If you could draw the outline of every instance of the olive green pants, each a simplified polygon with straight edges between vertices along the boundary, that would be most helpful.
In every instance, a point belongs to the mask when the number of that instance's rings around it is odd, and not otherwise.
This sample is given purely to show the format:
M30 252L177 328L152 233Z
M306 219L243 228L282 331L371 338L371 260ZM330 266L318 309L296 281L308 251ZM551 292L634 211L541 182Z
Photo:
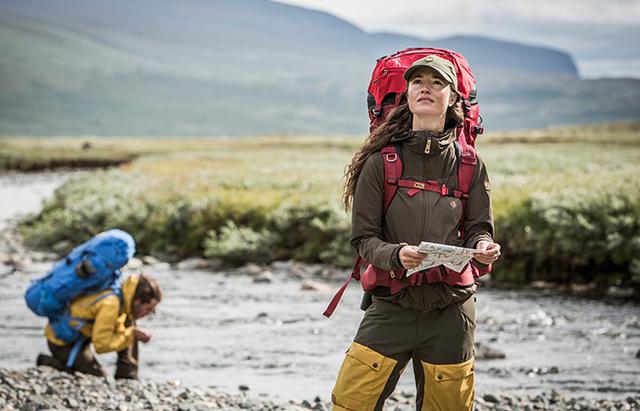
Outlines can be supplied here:
M404 368L412 360L417 391L416 410L472 410L474 397L474 345L475 323L475 297L472 293L464 296L464 300L454 301L443 307L419 310L404 307L400 304L376 298L365 313L353 343L347 351L332 394L335 411L369 411L382 410L385 401L392 393ZM429 297L430 290L426 290L425 298Z

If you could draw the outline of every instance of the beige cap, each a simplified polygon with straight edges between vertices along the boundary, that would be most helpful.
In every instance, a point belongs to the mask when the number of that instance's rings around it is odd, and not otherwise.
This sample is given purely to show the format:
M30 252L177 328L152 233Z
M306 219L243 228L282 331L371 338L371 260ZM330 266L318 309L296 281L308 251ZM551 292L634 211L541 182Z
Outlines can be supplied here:
M454 66L449 60L433 55L429 55L414 62L410 67L406 69L403 76L406 81L410 81L409 80L416 70L425 67L432 68L437 72L448 82L453 85L455 91L457 88L457 78Z

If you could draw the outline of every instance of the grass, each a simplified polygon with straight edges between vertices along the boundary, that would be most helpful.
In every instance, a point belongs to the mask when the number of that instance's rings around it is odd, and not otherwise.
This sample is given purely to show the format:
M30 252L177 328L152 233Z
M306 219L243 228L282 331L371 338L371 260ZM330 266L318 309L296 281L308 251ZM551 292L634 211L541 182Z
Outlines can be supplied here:
M61 187L39 216L22 222L21 229L32 245L47 247L61 241L78 242L103 229L117 225L134 233L141 251L176 258L200 254L234 263L292 258L304 261L320 261L346 267L353 256L348 245L349 216L339 208L342 171L363 138L270 136L258 138L226 139L96 139L89 150L81 150L82 139L0 139L0 164L9 164L4 153L28 164L44 164L46 160L76 160L93 152L94 158L125 161L118 168L97 172ZM640 154L640 125L631 123L482 136L478 148L488 167L492 184L497 240L504 245L504 258L496 271L496 278L519 282L535 280L571 281L570 277L584 281L640 283Z

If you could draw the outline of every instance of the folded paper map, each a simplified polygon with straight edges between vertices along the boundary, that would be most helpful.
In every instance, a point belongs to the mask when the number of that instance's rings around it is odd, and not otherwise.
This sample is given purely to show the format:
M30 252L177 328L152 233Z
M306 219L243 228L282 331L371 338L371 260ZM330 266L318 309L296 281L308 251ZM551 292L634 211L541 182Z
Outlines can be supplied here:
M461 271L474 255L480 252L479 250L434 243L428 242L421 242L418 247L418 251L427 255L418 267L408 270L406 274L408 276L416 272L437 266L442 265L455 271Z

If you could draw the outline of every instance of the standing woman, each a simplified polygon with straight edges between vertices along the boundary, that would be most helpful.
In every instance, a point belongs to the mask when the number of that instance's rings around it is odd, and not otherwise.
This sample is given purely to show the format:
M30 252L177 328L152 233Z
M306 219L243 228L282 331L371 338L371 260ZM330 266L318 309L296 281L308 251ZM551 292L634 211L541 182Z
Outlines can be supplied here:
M347 170L343 198L346 209L353 205L351 243L360 256L378 269L390 272L393 278L404 270L419 266L424 257L416 248L423 241L474 248L479 250L473 262L477 269L485 268L500 256L500 246L493 242L493 221L490 197L490 185L485 166L481 159L477 159L464 209L459 198L428 191L399 187L388 208L384 211L385 165L380 149L394 144L403 167L402 179L417 182L436 181L439 186L459 187L456 130L462 123L456 72L452 63L433 54L413 63L405 72L407 102L394 109L384 123L374 131L356 153ZM382 410L384 402L393 391L408 361L412 359L416 381L418 410L473 410L474 391L475 284L454 285L426 280L420 285L407 286L394 294L385 286L373 290L373 302L368 308L340 369L332 395L334 410L364 411ZM448 274L442 267L443 279Z

